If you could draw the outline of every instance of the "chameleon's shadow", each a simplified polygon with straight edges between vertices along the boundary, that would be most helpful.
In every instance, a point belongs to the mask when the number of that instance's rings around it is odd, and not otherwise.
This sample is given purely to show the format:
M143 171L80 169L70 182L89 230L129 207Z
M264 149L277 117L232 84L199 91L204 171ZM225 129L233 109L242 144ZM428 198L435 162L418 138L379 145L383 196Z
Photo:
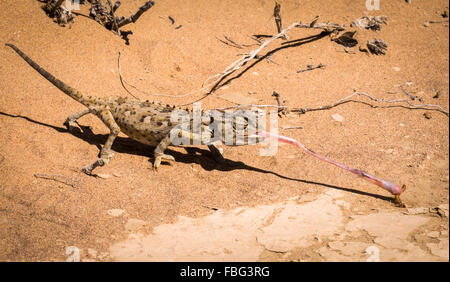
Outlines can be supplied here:
M243 169L267 174L271 174L283 179L308 184L322 186L361 195L380 199L394 203L394 198L385 196L329 184L285 176L278 173L250 166L243 163L225 159L223 163L218 163L214 160L210 151L195 147L184 147L188 154L184 154L167 148L166 152L174 157L176 161L189 164L196 163L200 165L204 169L208 171L214 170L225 171L231 171L239 169ZM33 123L51 128L61 133L68 133L92 145L95 145L100 150L103 144L105 143L108 136L107 134L94 134L89 126L85 126L79 125L80 129L77 128L69 132L65 127L60 127L37 121L28 117L20 115L14 115L6 113L0 111L0 115L15 118L21 118ZM135 141L131 138L117 137L112 147L113 151L120 153L138 155L147 157L153 160L153 148Z
M308 184L317 185L348 192L365 196L376 198L395 203L395 199L391 197L370 193L350 188L342 187L330 184L295 178L279 174L279 173L247 165L243 162L226 159L223 163L217 163L212 157L210 151L195 147L184 147L189 154L182 154L178 152L171 152L170 154L175 157L177 162L190 163L196 163L202 166L202 168L208 171L214 170L225 171L230 171L239 169L243 169L260 173L271 174L283 179ZM196 154L195 158L191 158L193 154Z

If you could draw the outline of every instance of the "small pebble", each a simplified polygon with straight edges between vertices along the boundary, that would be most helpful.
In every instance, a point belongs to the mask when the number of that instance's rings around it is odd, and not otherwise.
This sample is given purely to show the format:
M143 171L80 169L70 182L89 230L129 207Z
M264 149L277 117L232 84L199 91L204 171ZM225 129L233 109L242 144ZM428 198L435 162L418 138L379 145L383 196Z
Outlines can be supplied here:
M431 119L432 115L431 117L431 113L427 112L426 112L423 114L426 119Z
M426 235L429 237L434 238L438 238L440 234L438 231L434 231L430 232Z
M339 122L343 122L344 121L344 117L338 114L334 114L331 116L335 121Z
M397 72L398 72L402 69L399 67L395 67L397 66L393 67L393 70Z
M98 178L107 179L111 177L111 175L107 174L103 174L99 173L101 174L96 174L96 175Z
M124 210L120 209L111 209L107 211L107 214L112 216L117 217L123 214L124 212Z

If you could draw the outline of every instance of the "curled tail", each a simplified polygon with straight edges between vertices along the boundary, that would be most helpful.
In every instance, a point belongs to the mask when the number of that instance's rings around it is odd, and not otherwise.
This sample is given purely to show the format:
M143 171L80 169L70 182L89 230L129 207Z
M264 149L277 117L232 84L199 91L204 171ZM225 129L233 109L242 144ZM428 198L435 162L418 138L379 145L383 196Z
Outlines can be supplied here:
M85 99L83 94L77 90L71 87L62 81L58 79L41 67L29 57L14 45L9 43L5 43L5 45L10 47L20 55L24 60L44 77L59 89L72 98L80 103L85 104Z

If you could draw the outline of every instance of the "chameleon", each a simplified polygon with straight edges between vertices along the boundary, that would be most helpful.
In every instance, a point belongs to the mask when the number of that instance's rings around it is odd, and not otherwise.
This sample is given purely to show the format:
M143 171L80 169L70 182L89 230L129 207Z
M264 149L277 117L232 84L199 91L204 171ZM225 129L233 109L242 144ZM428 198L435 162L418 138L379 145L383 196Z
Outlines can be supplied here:
M184 111L180 108L164 104L116 96L103 98L84 94L61 81L42 68L13 44L5 43L19 54L22 58L45 78L63 92L86 107L86 109L68 116L64 123L69 131L76 126L76 120L87 114L94 114L109 128L110 132L97 160L93 163L82 168L83 172L91 176L95 167L107 165L112 157L111 146L120 132L141 143L155 147L153 169L157 170L163 160L170 163L175 161L174 157L164 153L169 145L179 145L173 143L174 131L176 137L187 137L190 144L198 144L207 145L217 162L223 162L223 157L218 149L214 145L214 141L220 141L226 145L242 145L259 143L267 137L296 146L312 156L345 170L388 191L395 196L395 201L398 206L405 207L399 196L407 189L405 185L401 186L374 176L364 171L352 168L311 151L298 141L287 137L267 132L260 126L265 124L260 122L265 116L260 109L256 114L252 115L240 109L222 116L213 114L221 111L213 111L211 115L206 115L202 110L199 124L200 130L191 131L195 123L195 111L190 111L190 115L181 119L174 119L172 114Z
M108 97L97 97L83 93L68 85L51 74L40 66L13 44L5 43L18 54L32 67L61 91L87 108L69 115L64 123L69 131L76 127L76 120L88 114L94 114L107 126L110 132L104 145L96 161L83 167L82 171L91 176L95 168L109 163L114 154L111 149L114 141L120 132L141 143L154 147L154 157L153 168L156 172L162 161L171 163L175 161L174 157L164 153L168 146L172 145L171 133L177 128L178 137L188 136L190 143L196 145L207 145L216 161L223 162L224 158L218 149L213 143L218 140L227 145L243 145L248 143L251 137L249 132L257 127L258 119L247 118L242 110L237 110L221 119L214 120L217 116L212 115L208 118L201 118L201 134L186 130L186 128L193 128L194 118L191 110L147 100L143 101L133 98L116 96ZM175 121L171 117L173 112L190 112L189 118ZM237 142L237 129L244 129L243 142ZM233 133L231 143L229 137L225 141L226 134L221 134L227 131ZM253 137L255 143L261 142L265 137ZM256 117L261 117L261 112L257 112Z

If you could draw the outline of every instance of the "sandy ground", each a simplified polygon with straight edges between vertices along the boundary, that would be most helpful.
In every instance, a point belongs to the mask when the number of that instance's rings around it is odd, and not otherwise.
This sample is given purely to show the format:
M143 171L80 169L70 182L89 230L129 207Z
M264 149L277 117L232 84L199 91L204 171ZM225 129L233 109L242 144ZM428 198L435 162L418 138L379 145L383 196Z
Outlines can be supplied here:
M0 46L0 261L101 261L122 260L181 261L448 261L449 147L449 117L440 112L431 110L412 110L400 107L374 108L362 103L346 103L330 110L284 115L278 121L281 134L301 140L307 147L330 158L408 187L402 198L408 208L395 208L389 193L309 156L291 146L279 146L277 155L266 157L259 155L262 146L224 147L225 164L217 165L205 147L169 149L177 161L173 166L163 165L157 173L151 170L152 149L122 136L114 144L115 155L110 164L95 171L111 177L97 178L82 174L81 167L94 161L107 136L108 129L92 115L80 119L82 131L68 134L62 124L68 115L84 107L67 97L37 73L9 48ZM225 35L242 45L255 43L248 36L254 34L275 34L272 0L233 1L229 0L159 1L134 24L128 26L133 32L129 45L88 17L77 16L71 29L60 27L44 14L38 0L15 1L0 1L0 43L12 42L53 74L79 90L96 96L129 95L120 84L117 66L118 51L122 51L122 73L128 81L152 94L180 95L200 88L207 78L222 71L241 54L257 48L236 49L217 40ZM351 21L364 15L385 15L390 18L380 31L357 30L356 37L362 43L369 39L382 38L388 43L387 55L377 56L359 52L357 46L349 53L327 37L299 46L281 49L270 56L271 61L263 60L201 102L204 109L234 105L229 102L249 101L260 104L274 104L273 91L278 92L289 107L317 107L329 104L358 90L382 99L408 99L399 86L423 99L423 104L441 105L448 112L449 98L449 38L448 23L423 24L429 20L442 21L441 13L448 9L448 1L381 1L381 10L368 12L363 0L280 1L284 26L297 21L309 22L319 14L320 20L348 25ZM137 97L178 105L189 103L202 96L198 92L183 98L169 98L132 91ZM128 16L146 1L123 1L117 14ZM291 40L318 34L317 30L294 29L288 35ZM326 68L300 73L296 70L323 63ZM56 174L56 180L37 178L35 174ZM280 40L267 47L263 53L280 46ZM301 126L301 129L282 130L288 126ZM344 118L341 122L332 118L335 113ZM78 12L88 15L87 7ZM173 26L167 16L176 20Z

